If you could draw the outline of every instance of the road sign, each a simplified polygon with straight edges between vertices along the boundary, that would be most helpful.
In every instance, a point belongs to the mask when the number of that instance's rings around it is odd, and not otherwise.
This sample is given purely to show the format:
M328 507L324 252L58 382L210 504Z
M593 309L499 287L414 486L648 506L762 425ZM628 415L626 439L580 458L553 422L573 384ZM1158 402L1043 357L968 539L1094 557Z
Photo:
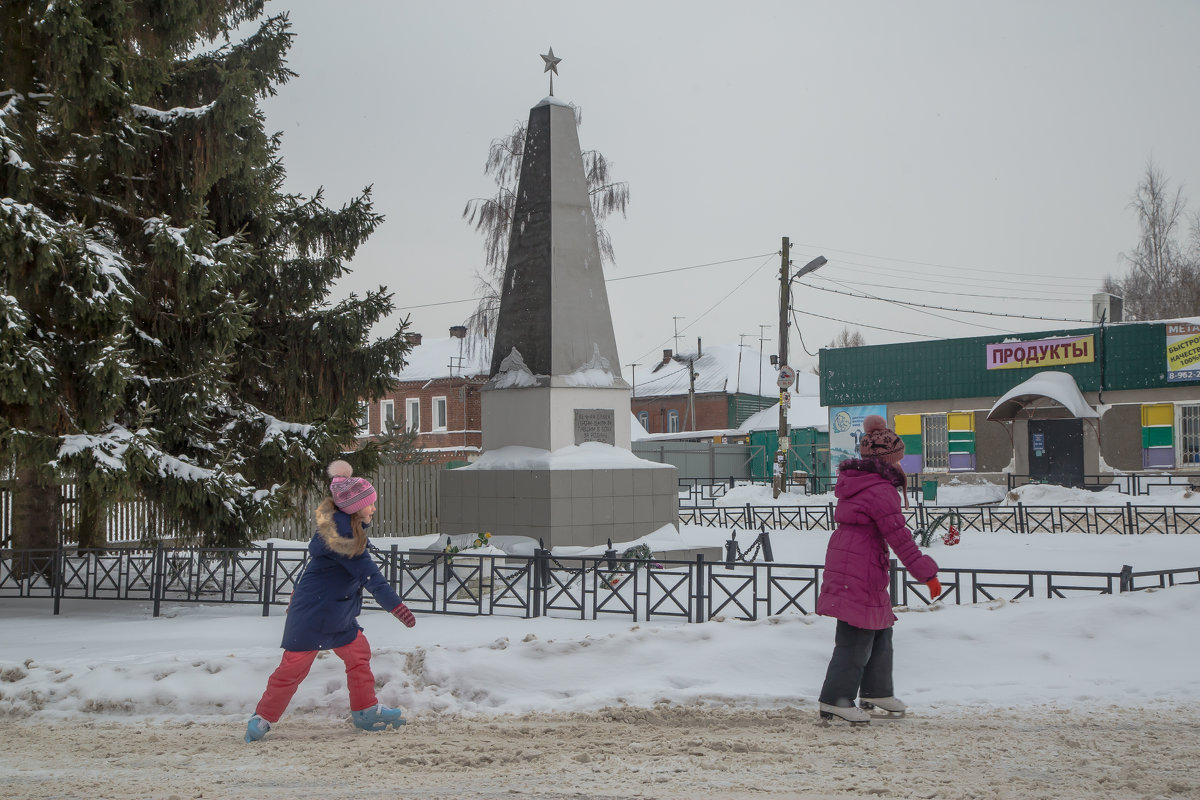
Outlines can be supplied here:
M796 370L790 366L784 365L780 367L777 382L777 386L782 389L790 388L795 383L796 377Z

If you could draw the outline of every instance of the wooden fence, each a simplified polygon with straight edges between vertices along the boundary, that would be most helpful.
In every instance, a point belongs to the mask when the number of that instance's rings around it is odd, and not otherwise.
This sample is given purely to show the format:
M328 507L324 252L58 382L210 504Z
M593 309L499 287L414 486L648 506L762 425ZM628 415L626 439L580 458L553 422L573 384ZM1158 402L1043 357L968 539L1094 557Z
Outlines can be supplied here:
M431 464L382 465L374 476L369 476L379 494L378 509L372 527L374 536L413 536L439 532L437 505L441 467ZM138 499L114 502L108 509L106 526L107 542L114 545L128 545L150 540L172 541L176 532L171 523L153 503ZM268 533L269 537L300 541L307 540L313 533L313 507L298 509L295 517L278 522ZM62 506L59 539L64 545L74 544L78 510L76 488L72 482L61 485ZM15 480L0 481L0 548L12 547L12 490ZM310 496L314 499L306 505L314 506L327 490L321 486Z

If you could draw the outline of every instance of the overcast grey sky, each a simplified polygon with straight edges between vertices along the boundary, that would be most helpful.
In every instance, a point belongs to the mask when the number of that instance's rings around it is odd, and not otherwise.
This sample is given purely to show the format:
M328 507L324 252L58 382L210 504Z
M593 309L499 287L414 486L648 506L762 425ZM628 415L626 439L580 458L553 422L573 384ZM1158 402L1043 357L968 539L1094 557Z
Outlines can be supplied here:
M1132 249L1139 233L1129 202L1150 158L1200 211L1200 3L1193 0L1030 2L807 2L565 2L407 2L403 0L271 0L267 13L289 12L296 38L288 63L300 75L266 103L269 129L282 131L289 190L308 193L324 185L329 202L339 204L370 183L386 221L356 258L339 294L386 284L418 332L439 337L469 314L472 298L484 240L460 216L467 199L489 195L494 187L482 171L490 141L509 132L549 90L540 55L550 46L561 60L554 95L582 107L581 145L604 153L632 192L628 216L608 221L618 262L606 272L621 362L653 363L679 330L682 344L757 342L765 324L766 352L776 351L780 237L790 236L796 267L821 253L830 259L811 284L942 307L1090 320L1090 298L1106 274L1124 274L1121 253ZM793 305L828 318L797 316L805 344L814 353L848 323L872 344L1070 327L1070 323L915 310L796 285ZM720 261L729 263L647 277L634 276ZM792 330L792 364L808 363Z

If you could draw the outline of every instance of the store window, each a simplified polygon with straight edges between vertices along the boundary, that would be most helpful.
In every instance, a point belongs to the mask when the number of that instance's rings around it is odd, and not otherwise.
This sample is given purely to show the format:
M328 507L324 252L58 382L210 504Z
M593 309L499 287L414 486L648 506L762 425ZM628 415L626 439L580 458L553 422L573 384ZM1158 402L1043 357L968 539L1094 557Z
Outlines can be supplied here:
M1196 465L1200 464L1200 405L1177 405L1179 436L1178 440L1179 452L1179 466L1185 466Z
M947 418L945 414L927 414L922 416L923 470L947 470L949 466L949 450L947 426Z

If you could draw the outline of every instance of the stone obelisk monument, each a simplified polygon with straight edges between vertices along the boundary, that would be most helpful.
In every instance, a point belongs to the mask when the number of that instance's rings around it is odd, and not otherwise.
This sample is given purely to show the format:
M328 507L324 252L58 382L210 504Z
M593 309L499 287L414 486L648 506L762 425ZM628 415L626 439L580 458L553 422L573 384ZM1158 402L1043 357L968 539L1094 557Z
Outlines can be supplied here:
M630 541L677 522L677 469L641 459L630 453L630 385L622 378L573 108L550 94L530 111L488 383L481 394L483 455L474 465L442 473L439 492L439 516L442 533L488 532L540 537L547 546L572 545L587 546ZM551 52L542 58L553 72L559 60Z

